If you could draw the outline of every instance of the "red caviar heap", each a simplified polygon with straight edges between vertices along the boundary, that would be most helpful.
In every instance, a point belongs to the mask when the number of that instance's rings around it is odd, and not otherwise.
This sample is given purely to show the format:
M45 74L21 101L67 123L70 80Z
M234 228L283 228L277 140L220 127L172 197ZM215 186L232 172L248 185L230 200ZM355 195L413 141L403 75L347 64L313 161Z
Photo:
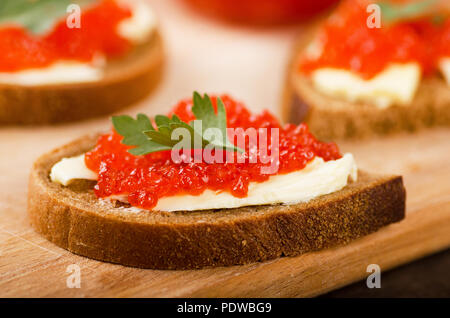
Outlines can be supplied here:
M120 56L127 52L131 46L130 42L117 33L117 26L122 20L131 17L131 10L119 6L114 0L101 0L100 2L83 10L81 15L82 28L68 28L65 16L55 26L51 32L43 35L35 35L30 33L24 28L17 25L5 26L0 28L0 72L13 72L31 68L40 68L48 66L59 60L74 60L84 62L90 62L98 53L110 58Z
M428 16L413 20L402 21L391 25L385 24L381 16L381 28L368 28L367 23L368 16L367 6L375 1L363 0L344 0L329 19L323 24L319 33L318 42L321 47L321 54L317 57L304 56L300 61L299 70L307 74L316 69L323 67L333 67L352 71L367 79L371 78L382 71L391 63L398 63L419 62L425 75L429 75L436 71L440 57L450 56L450 18L436 23Z
M247 196L249 182L265 182L271 175L261 173L261 168L271 163L264 164L259 161L252 163L248 160L243 163L234 162L214 163L200 162L174 163L171 158L171 151L162 151L136 157L128 152L131 147L121 143L123 137L113 130L109 133L99 137L96 147L85 155L85 161L88 168L98 173L98 181L94 191L98 197L103 198L113 195L127 194L129 203L134 206L146 209L151 209L155 207L159 198L183 194L198 195L207 189L215 191L227 191L238 198ZM244 105L225 95L221 97L227 113L227 128L279 128L279 158L275 158L279 167L277 174L283 174L302 169L312 160L316 157L321 157L326 161L340 159L341 155L336 144L319 142L309 131L305 123L298 126L290 124L282 126L276 118L266 111L256 115L252 114ZM181 120L188 122L195 119L191 109L193 104L191 98L180 102L175 106L171 113L177 115ZM216 97L212 97L213 107L217 108ZM249 151L249 143L246 142L245 154ZM261 152L257 148L257 156Z

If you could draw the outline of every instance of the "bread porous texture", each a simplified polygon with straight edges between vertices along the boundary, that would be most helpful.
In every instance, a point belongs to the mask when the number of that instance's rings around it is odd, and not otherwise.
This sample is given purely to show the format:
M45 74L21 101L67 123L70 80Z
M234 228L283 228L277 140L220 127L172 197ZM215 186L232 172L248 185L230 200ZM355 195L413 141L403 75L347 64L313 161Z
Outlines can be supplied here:
M40 157L35 163L30 174L28 204L28 213L33 228L55 244L74 253L94 259L136 267L158 269L193 269L211 266L229 266L264 261L284 256L292 256L344 244L373 232L391 223L400 221L405 215L405 190L400 176L378 176L359 171L358 182L350 183L340 191L319 197L308 202L291 205L267 205L225 209L187 212L146 211L104 200L99 200L93 192L94 181L78 181L67 187L51 182L49 175L52 166L62 158L76 156L93 148L98 135L90 135L75 141Z
M318 25L313 25L310 29L305 31L300 41L298 41L293 51L294 53L287 69L282 104L282 121L297 124L303 121L307 123L311 131L318 139L326 141L333 141L341 139L356 139L371 138L377 136L384 136L400 132L412 132L435 126L450 126L450 88L442 76L436 75L422 78L411 104L406 105L394 104L386 108L381 108L366 102L352 102L339 98L329 96L317 90L308 76L301 73L298 68L298 63L300 56L310 42L316 35Z
M307 123L312 133L320 139L329 141L339 139L356 139L381 135L386 135L403 131L412 132L425 128L435 126L450 126L450 89L444 79L436 76L422 79L414 98L410 105L400 105L396 104L382 109L371 104L360 102L351 102L328 96L315 89L313 84L307 76L295 72L291 77L286 99L284 114L284 120L288 122L299 123L303 121Z
M149 95L160 81L163 71L163 44L159 32L155 30L147 41L134 47L131 52L120 58L112 60L108 60L103 70L103 77L97 81L90 82L26 86L13 84L0 84L0 125L42 125L75 121L110 114L135 103Z

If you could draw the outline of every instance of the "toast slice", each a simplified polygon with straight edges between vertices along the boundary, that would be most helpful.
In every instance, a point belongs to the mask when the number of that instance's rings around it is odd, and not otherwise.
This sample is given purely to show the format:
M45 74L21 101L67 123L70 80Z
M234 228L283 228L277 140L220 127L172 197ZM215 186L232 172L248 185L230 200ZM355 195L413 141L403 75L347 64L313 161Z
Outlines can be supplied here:
M122 58L108 61L104 69L104 74L101 80L93 82L29 86L0 84L0 125L20 124L27 125L48 124L80 120L112 113L122 108L134 103L147 96L161 79L163 66L163 50L162 39L158 32L154 31L147 41L134 47L132 51Z
M33 166L30 176L28 200L28 214L35 230L57 245L74 253L98 260L143 268L164 269L191 269L212 266L227 266L268 260L283 256L293 256L342 244L376 231L382 227L405 218L405 190L400 176L377 176L359 171L358 181L351 183L340 191L303 203L292 205L271 205L192 212L152 212L139 210L122 203L98 200L92 190L94 182L85 180L75 181L71 186L65 187L50 181L49 174L52 166L64 157L79 155L91 149L95 144L98 135L91 135L75 141L40 157Z
M381 109L365 102L352 102L328 96L316 90L311 81L308 77L299 73L297 67L298 54L305 48L312 36L308 36L298 43L293 59L288 69L282 104L282 121L295 123L306 122L314 135L318 138L326 141L342 139L353 139L370 137L389 134L404 131L410 132L433 126L450 125L450 88L441 76L436 76L422 79L413 101L408 105L393 105L387 108Z

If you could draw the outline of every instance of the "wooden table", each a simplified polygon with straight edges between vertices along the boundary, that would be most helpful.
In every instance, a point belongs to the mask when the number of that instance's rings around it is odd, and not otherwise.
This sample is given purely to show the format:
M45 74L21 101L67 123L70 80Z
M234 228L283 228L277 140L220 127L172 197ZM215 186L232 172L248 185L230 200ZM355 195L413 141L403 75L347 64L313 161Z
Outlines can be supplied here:
M107 118L68 125L38 128L0 127L0 276L0 296L25 297L48 296L107 297L155 296L170 297L197 296L259 296L272 297L311 296L320 294L366 277L367 264L379 264L383 271L450 246L450 129L433 129L416 134L356 143L343 143L341 149L354 153L359 166L373 172L403 174L407 190L407 218L400 223L392 225L346 246L300 256L241 266L190 271L159 271L135 269L96 261L77 256L55 246L34 232L29 225L26 213L27 178L31 164L38 155L87 132L104 129L110 125ZM130 109L128 113L145 112L151 115L166 110L179 99L190 95L194 89L203 92L227 92L244 101L255 111L266 108L278 113L284 70L297 30L285 29L258 31L216 24L198 17L169 1L152 1L161 19L162 33L166 40L168 62L164 81L155 95ZM69 275L66 271L72 263L81 267L81 288L67 288L66 281Z
M450 249L443 251L401 266L382 274L381 279L381 288L376 288L368 289L366 283L365 279L326 294L319 296L323 298L346 298L350 297L355 298L448 298L450 294L450 279L448 271L450 267Z

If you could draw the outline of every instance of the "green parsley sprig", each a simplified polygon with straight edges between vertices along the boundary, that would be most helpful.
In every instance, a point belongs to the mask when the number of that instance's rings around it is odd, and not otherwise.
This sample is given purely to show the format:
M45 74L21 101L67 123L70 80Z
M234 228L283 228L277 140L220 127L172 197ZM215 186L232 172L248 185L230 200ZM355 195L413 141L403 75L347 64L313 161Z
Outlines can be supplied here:
M377 3L380 6L382 19L388 24L392 24L398 22L398 21L414 19L423 15L431 8L438 3L438 0L424 0L403 4L394 4L387 1L381 1Z
M166 150L170 150L182 139L176 140L172 139L172 134L176 128L185 128L189 133L191 138L190 143L191 147L195 146L194 142L196 139L201 141L201 147L204 148L208 145L225 150L243 152L243 150L237 147L228 140L226 122L227 124L225 106L220 98L217 98L217 115L214 109L210 97L206 94L202 97L198 92L194 92L193 97L193 104L192 111L195 116L197 121L201 121L201 125L196 125L194 120L188 123L182 121L178 116L174 115L170 117L163 115L158 115L154 118L156 129L151 123L150 119L145 114L138 114L136 120L127 115L115 116L112 119L114 129L125 138L121 142L126 145L136 146L128 151L134 155L143 155ZM211 128L217 129L220 131L222 138L215 138L205 139L205 131Z

